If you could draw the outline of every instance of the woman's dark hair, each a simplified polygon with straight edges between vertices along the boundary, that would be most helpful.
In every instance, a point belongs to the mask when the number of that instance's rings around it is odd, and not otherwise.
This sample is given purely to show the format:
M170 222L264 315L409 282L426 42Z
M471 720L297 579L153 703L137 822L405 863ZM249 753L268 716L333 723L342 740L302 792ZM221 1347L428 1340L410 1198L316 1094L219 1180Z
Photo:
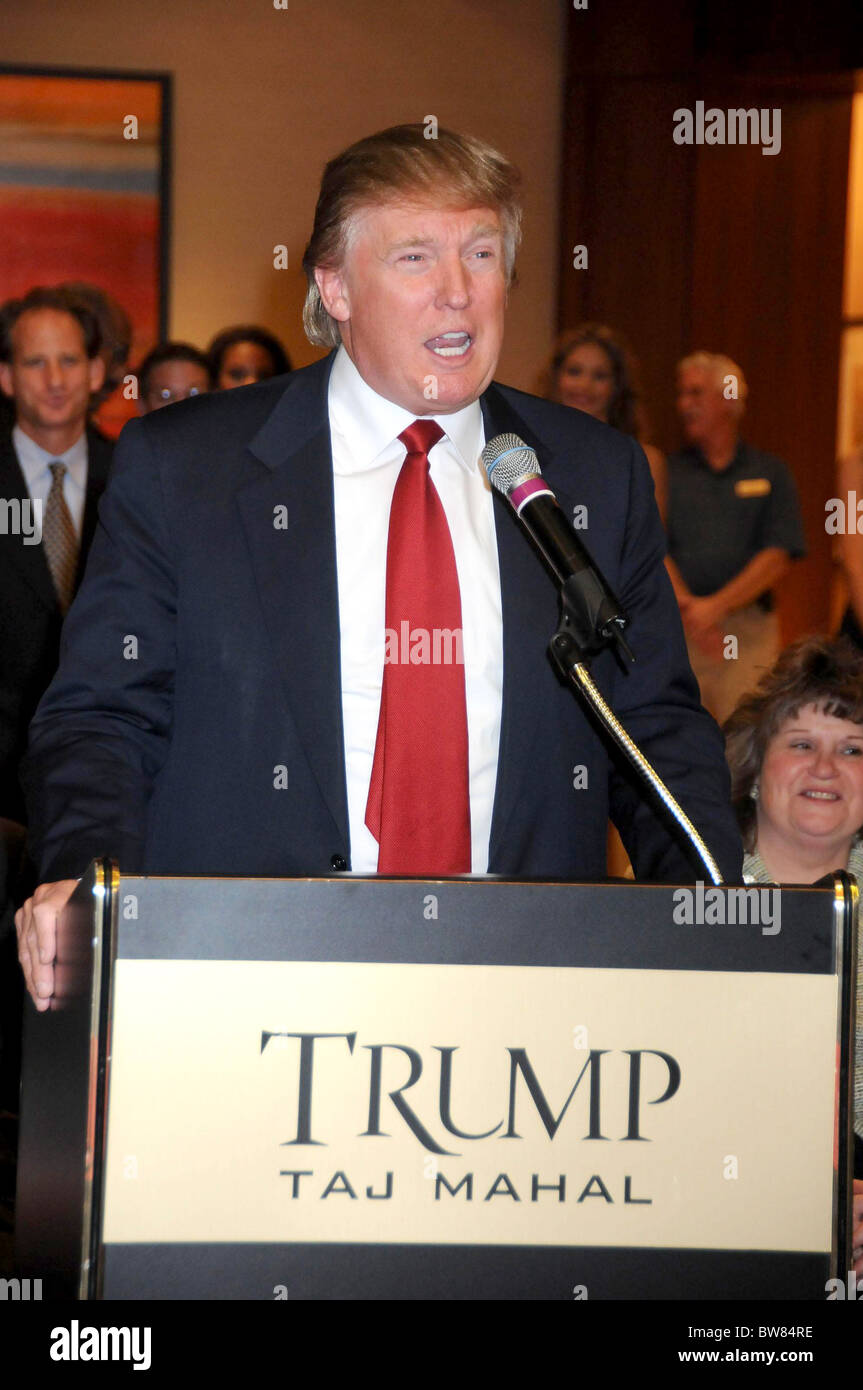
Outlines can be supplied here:
M796 716L802 708L813 705L825 714L863 725L863 656L845 637L837 640L817 636L801 639L788 647L762 679L754 692L744 697L725 724L726 756L732 779L732 800L747 852L754 850L756 825L756 805L751 792L759 777L768 745L788 720Z
M255 325L239 325L223 330L214 337L207 350L213 382L217 384L225 354L229 348L240 342L251 342L262 348L270 355L274 368L273 375L280 375L292 371L292 365L288 354L277 338L267 330Z
M585 323L562 333L558 338L550 360L545 369L540 385L542 395L551 400L559 400L558 379L560 371L569 355L575 348L585 345L595 346L604 351L612 368L613 392L609 407L608 424L637 438L644 432L637 368L632 354L622 337L605 325L597 323Z

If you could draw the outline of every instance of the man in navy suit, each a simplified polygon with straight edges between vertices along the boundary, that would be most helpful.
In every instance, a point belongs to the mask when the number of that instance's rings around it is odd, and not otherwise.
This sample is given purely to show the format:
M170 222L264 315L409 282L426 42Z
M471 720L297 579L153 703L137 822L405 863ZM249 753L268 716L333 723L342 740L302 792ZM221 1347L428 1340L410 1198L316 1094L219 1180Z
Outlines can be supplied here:
M507 504L488 488L478 455L496 433L515 432L536 450L545 476L565 509L588 520L584 538L631 617L630 637L638 662L625 674L608 653L593 663L597 683L700 830L729 880L739 878L741 858L719 731L699 703L663 562L663 540L646 460L635 442L581 414L493 384L519 228L515 170L492 148L442 130L428 141L420 125L394 128L360 142L326 166L305 267L310 286L303 318L311 341L337 349L330 357L292 376L183 403L125 427L83 589L68 620L61 668L33 723L26 781L44 883L18 916L21 963L38 1008L50 1004L55 916L93 855L111 854L127 872L317 876L401 864L401 872L468 872L575 880L604 876L607 816L616 822L640 878L693 880L693 863L619 767L550 663L546 647L558 619L556 590ZM419 582L424 553L411 565L410 538L433 533L439 584L459 607L463 673L428 699L422 641L406 654L391 620L399 584ZM410 856L410 835L422 838L440 783L466 832L450 857ZM420 492L400 493L412 457ZM437 597L434 574L420 599L431 613ZM394 796L394 768L412 770ZM422 496L423 519L403 499Z

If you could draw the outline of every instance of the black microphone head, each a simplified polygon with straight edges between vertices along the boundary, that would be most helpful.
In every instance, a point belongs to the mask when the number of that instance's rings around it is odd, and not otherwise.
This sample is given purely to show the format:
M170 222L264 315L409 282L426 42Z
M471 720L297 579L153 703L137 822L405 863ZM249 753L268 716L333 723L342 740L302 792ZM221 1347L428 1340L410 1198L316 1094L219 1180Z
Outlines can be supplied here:
M508 432L496 436L485 445L481 455L489 480L493 487L507 497L517 487L531 477L541 477L541 471L537 455L519 436Z

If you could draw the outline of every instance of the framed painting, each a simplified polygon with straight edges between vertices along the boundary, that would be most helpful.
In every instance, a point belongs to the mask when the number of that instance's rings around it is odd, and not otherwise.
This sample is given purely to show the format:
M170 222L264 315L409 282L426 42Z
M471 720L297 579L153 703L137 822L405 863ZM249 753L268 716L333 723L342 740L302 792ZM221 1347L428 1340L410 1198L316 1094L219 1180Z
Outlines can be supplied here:
M133 367L158 340L166 336L167 323L171 97L171 76L157 73L96 71L0 65L0 301L22 295L34 286L76 281L103 290L125 312L132 327L128 362ZM103 431L114 438L136 407L119 385L100 403L96 418Z

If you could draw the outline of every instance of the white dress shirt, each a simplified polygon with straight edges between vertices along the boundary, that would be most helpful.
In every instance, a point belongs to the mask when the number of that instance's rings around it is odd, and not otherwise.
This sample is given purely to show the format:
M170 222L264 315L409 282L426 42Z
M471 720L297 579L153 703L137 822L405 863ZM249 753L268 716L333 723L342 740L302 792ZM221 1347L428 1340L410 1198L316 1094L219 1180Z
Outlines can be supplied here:
M407 452L397 436L417 417L380 396L365 383L343 347L337 353L329 382L329 417L332 443L340 630L341 679L352 872L369 873L377 870L378 844L364 822L379 718L385 650L387 540L393 491ZM492 493L479 457L485 442L481 406L476 402L455 413L433 417L446 434L429 452L430 475L442 503L451 534L460 589L468 731L472 873L486 873L500 738L503 660L501 592Z
M62 461L68 469L63 480L64 495L77 535L80 541L86 496L88 457L86 433L82 433L76 442L62 454L48 452L38 444L16 424L12 432L12 440L31 500L41 503L38 512L44 520L46 502L53 480L49 466L51 462Z

